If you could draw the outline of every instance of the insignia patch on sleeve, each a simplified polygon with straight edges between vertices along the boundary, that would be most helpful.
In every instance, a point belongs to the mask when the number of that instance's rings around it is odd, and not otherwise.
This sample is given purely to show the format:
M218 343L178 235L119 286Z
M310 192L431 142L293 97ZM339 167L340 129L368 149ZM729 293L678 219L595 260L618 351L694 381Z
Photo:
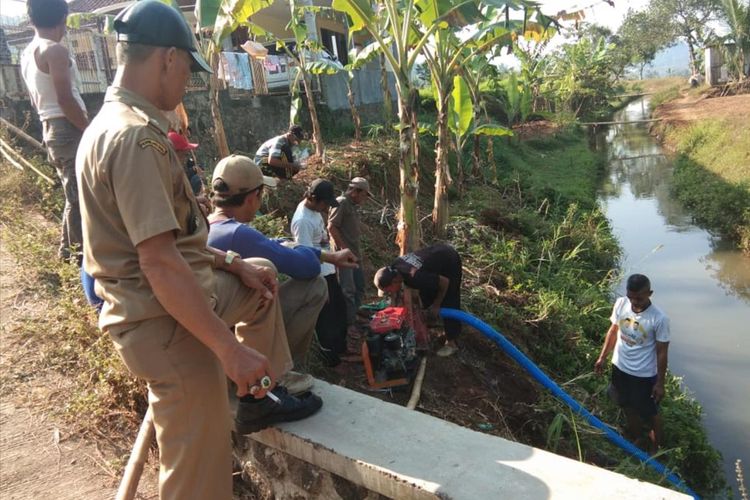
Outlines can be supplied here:
M166 155L167 149L165 145L158 141L150 138L146 138L139 141L138 144L142 149L151 148L155 149L159 153L162 155Z

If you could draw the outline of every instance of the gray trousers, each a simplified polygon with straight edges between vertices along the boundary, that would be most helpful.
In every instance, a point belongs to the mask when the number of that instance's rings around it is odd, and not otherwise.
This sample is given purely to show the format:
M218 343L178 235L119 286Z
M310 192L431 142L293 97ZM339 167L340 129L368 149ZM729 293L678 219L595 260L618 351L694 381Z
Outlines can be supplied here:
M361 267L355 268L337 268L339 283L343 293L346 302L347 326L350 326L356 323L356 315L361 304L364 293L364 277Z
M300 280L290 279L279 286L279 298L290 351L295 364L303 363L308 352L315 333L315 325L321 310L328 299L327 283L321 275L309 280Z
M82 135L81 131L65 118L53 118L43 122L43 135L45 144L47 148L49 161L53 164L61 181L64 192L65 203L62 217L60 245L58 255L63 258L67 259L73 256L81 255L83 245L77 181L75 170L75 161L77 149Z

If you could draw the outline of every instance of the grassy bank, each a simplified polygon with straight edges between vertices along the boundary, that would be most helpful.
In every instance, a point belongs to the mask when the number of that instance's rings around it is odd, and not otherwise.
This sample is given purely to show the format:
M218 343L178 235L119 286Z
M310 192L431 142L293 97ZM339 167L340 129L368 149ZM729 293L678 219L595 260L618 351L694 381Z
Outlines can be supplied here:
M623 421L618 409L606 399L606 379L593 376L593 365L607 327L612 298L609 293L620 253L605 218L595 206L596 188L606 163L588 149L585 137L573 131L558 131L547 136L525 141L495 141L494 153L500 179L493 185L472 178L460 200L453 191L449 240L464 256L466 310L497 327L586 407L612 425ZM38 217L17 217L42 212L51 220L60 209L59 190L52 190L4 164L0 173L0 192L4 200L0 215L3 244L29 272L29 286L48 310L43 322L27 325L29 339L43 354L36 365L39 377L50 371L70 377L71 385L50 404L50 410L61 412L82 429L94 429L111 436L125 430L132 432L144 407L143 387L128 376L107 339L96 330L94 314L82 300L75 267L55 261L57 226ZM627 457L543 390L481 334L468 330L462 341L462 353L446 360L431 355L419 410L475 429L513 439L661 484L666 483ZM304 183L320 174L342 185L354 174L370 177L376 196L363 210L366 275L395 256L393 240L398 197L397 144L389 135L361 145L340 144L328 148L329 165L309 167L295 182L285 183L266 200L270 215L264 219L265 226L279 232L303 193ZM660 459L681 474L700 494L716 494L723 488L717 453L710 447L700 421L700 406L681 392L676 380L671 377L663 409L667 423L666 447ZM317 376L363 391L361 367L354 364L349 378L313 362L309 366ZM431 164L423 160L420 205L425 216L431 204ZM404 403L409 395L375 395ZM425 235L430 221L424 221Z
M750 156L750 124L739 116L735 119L708 119L688 125L667 125L660 130L667 145L676 152L674 185L676 196L689 207L698 223L737 243L745 253L750 253Z

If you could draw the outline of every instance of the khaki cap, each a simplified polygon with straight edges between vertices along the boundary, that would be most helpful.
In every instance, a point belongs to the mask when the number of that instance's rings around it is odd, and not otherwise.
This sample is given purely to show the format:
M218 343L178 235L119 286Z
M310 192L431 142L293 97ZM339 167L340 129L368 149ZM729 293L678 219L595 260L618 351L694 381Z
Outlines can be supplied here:
M368 194L372 194L370 188L369 182L365 178L361 177L356 177L350 180L349 187L354 188L366 191Z
M221 196L226 197L233 196L245 192L253 191L263 185L274 188L277 184L277 180L263 175L261 168L248 157L240 155L231 155L222 159L216 166L213 173L212 182L212 186L215 193Z

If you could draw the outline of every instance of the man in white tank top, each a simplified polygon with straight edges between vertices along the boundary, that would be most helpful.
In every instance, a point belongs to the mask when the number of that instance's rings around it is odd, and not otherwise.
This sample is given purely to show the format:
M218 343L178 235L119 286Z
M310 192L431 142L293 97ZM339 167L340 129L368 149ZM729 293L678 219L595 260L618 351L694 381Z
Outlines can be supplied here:
M81 223L75 169L75 157L82 132L88 124L86 109L80 94L80 77L74 60L65 46L59 43L65 34L68 9L66 0L27 0L28 16L35 29L35 37L23 53L21 59L22 74L28 90L31 101L38 113L43 126L43 138L48 151L48 158L56 168L64 189L65 205L62 220L62 232L59 253L60 257L67 259L73 257L80 263L82 242Z

